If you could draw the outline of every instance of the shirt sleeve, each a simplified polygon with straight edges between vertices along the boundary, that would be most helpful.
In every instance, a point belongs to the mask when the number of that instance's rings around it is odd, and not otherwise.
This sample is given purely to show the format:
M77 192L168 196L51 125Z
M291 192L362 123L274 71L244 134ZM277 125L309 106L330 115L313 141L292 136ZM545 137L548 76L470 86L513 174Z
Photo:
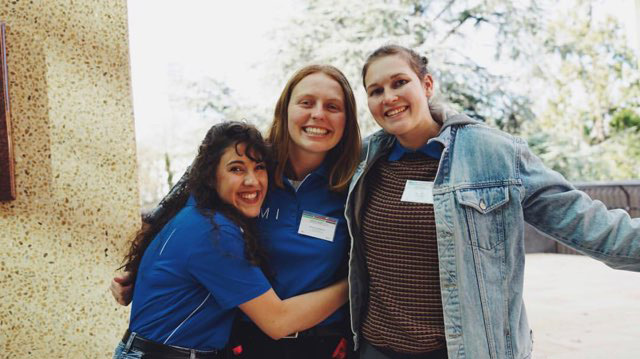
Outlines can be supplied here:
M523 201L524 219L530 224L540 231L576 250L601 261L614 268L627 270L640 271L640 219L631 219L628 213L619 209L608 210L602 202L592 199L583 192L576 189L560 174L545 167L539 158L533 155L523 140L519 145L519 160L518 165L525 190Z
M203 233L196 241L188 262L188 270L192 276L208 289L219 305L224 309L232 308L255 298L263 294L272 287L261 270L247 261L244 255L244 240L238 227L224 224L213 230Z

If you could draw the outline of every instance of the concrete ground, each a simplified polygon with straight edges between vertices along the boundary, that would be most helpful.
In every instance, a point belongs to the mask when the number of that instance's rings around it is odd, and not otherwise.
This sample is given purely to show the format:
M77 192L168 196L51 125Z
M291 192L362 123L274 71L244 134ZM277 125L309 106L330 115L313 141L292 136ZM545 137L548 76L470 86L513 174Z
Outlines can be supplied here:
M640 358L640 273L614 270L599 262L584 256L555 254L528 254L526 260L524 297L531 328L534 333L534 359L623 359Z

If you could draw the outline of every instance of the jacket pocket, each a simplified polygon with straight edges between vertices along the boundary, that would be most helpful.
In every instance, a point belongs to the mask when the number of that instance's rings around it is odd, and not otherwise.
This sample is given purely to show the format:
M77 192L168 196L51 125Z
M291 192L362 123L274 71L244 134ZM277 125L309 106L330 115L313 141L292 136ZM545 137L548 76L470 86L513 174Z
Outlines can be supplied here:
M456 191L457 201L461 206L466 222L469 236L468 240L471 245L485 249L491 249L505 241L505 234L504 207L509 201L509 186L496 186L492 187L463 189Z

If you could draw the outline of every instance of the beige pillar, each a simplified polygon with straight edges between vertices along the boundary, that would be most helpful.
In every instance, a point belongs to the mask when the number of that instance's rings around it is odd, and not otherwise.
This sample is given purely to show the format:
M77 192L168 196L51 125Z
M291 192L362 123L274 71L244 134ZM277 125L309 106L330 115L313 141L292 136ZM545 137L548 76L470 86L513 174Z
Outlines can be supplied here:
M636 55L638 62L639 68L640 66L640 0L635 0L635 15L634 19L635 25L635 30L636 34L635 38L636 42L635 45Z
M139 224L135 142L130 83L126 0L82 0L28 1L0 0L0 21L6 22L6 36L17 195L16 201L0 202L0 346L2 358L108 358L127 324L128 308L117 307L108 292L108 283L122 256L123 242Z

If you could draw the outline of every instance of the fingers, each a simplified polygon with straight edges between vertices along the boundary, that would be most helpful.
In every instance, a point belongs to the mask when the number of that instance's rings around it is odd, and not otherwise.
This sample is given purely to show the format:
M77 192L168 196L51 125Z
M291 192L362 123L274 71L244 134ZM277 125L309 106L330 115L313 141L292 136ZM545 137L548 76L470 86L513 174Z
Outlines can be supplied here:
M127 306L131 302L133 289L133 285L129 284L127 285L123 285L115 280L117 279L115 277L110 284L110 290L114 298L120 305Z
M133 281L132 273L127 271L126 271L117 276L112 279L117 283L124 285L128 285L132 283Z

